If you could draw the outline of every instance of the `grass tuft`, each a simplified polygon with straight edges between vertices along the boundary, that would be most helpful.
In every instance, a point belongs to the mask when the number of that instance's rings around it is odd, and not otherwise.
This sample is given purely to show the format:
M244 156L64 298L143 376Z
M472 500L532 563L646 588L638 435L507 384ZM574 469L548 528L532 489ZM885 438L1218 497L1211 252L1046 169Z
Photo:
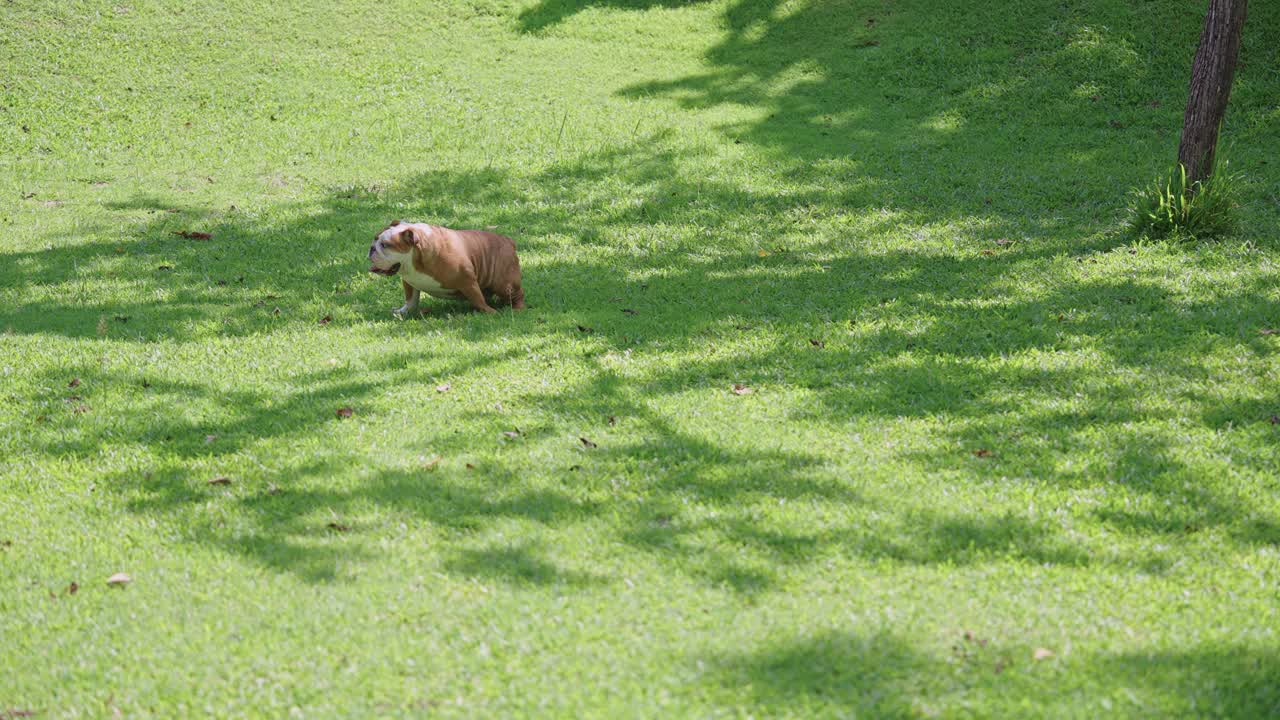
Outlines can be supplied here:
M1228 172L1224 162L1223 168L1206 179L1189 183L1185 166L1180 164L1163 182L1158 180L1136 193L1131 208L1129 230L1134 237L1152 239L1216 240L1231 235L1237 230L1237 212L1241 175Z

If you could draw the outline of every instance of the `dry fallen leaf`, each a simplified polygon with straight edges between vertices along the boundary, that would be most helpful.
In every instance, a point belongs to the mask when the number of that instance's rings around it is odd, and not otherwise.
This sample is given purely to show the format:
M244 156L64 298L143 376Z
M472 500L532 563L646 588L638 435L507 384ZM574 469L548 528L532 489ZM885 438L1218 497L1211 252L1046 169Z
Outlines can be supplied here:
M212 238L212 234L206 232L184 231L173 232L172 234L188 239L201 240L208 240Z
M592 328L582 325L577 325L577 330L582 333L587 334L594 332Z
M753 393L753 389L743 384L735 383L732 387L732 392L737 395L745 395Z
M348 407L341 407L336 412L337 417L342 418L348 418L352 416L354 412L352 408Z
M609 415L607 421L610 426L614 426L617 424L617 420L616 416Z
M989 449L981 448L983 449L974 450L973 455L980 458L990 457L993 453Z
M518 428L513 431L505 431L501 434L506 438L513 439L517 438L521 436L521 432Z
M448 382L443 384L439 385L435 388L438 393L442 393L447 392L451 389L451 386Z
M596 443L584 437L580 437L581 442L585 448L592 449L598 447Z
M437 456L429 461L423 463L423 469L429 471L434 471L441 461L443 459L439 456Z
M350 526L334 521L327 524L327 528L340 532L346 532L350 530Z
M1263 328L1259 330L1259 334L1264 336L1271 335L1280 334L1280 329L1268 328Z
M224 476L220 476L215 478L208 481L208 485L230 485L231 481L230 478Z
M132 581L132 579L127 573L115 573L107 579L107 583L109 586L122 587Z
M68 384L68 388L73 388L79 386L81 382L78 378L73 378Z
M811 345L820 349L825 348L825 342L821 340L812 338L808 340Z
M332 321L332 317L329 315L325 315L319 322L320 325L327 325Z
M1013 244L1014 241L1007 238L1000 238L995 241L996 245L1005 246Z
M78 591L79 587L77 583L73 581L68 587L67 592L70 595L74 595Z
M1055 655L1052 651L1045 648L1035 648L1033 655L1033 659L1038 661L1052 658Z
M769 252L764 250L760 250L759 252L758 250L758 256L762 258L767 257L771 254Z
M470 463L466 463L465 466L467 470L474 470L476 466Z

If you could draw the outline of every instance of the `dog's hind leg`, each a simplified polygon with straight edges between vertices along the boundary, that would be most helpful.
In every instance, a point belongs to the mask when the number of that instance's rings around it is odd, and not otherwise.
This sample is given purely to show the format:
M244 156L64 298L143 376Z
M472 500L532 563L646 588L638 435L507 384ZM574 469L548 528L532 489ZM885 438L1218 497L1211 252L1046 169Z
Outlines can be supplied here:
M524 294L522 288L519 284L509 284L494 291L499 305L510 305L513 310L520 310L524 309Z

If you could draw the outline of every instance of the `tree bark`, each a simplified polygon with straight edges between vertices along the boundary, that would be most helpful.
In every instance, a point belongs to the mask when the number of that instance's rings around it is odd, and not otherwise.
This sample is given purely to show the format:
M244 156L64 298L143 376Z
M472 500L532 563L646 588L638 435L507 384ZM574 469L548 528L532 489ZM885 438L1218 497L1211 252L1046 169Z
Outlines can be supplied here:
M1178 153L1178 162L1186 168L1188 184L1208 177L1213 172L1219 131L1228 103L1246 11L1247 0L1209 0L1199 46L1193 61L1189 95L1184 116L1184 123Z

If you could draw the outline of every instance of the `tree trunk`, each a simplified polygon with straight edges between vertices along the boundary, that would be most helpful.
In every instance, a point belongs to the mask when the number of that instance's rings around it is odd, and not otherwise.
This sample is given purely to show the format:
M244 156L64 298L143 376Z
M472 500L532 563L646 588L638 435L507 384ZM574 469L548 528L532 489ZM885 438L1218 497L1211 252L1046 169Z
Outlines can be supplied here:
M1213 171L1218 136L1229 98L1246 11L1247 0L1209 0L1208 7L1198 49L1193 62L1189 95L1184 116L1184 124L1178 152L1178 161L1186 168L1188 184L1208 177Z

